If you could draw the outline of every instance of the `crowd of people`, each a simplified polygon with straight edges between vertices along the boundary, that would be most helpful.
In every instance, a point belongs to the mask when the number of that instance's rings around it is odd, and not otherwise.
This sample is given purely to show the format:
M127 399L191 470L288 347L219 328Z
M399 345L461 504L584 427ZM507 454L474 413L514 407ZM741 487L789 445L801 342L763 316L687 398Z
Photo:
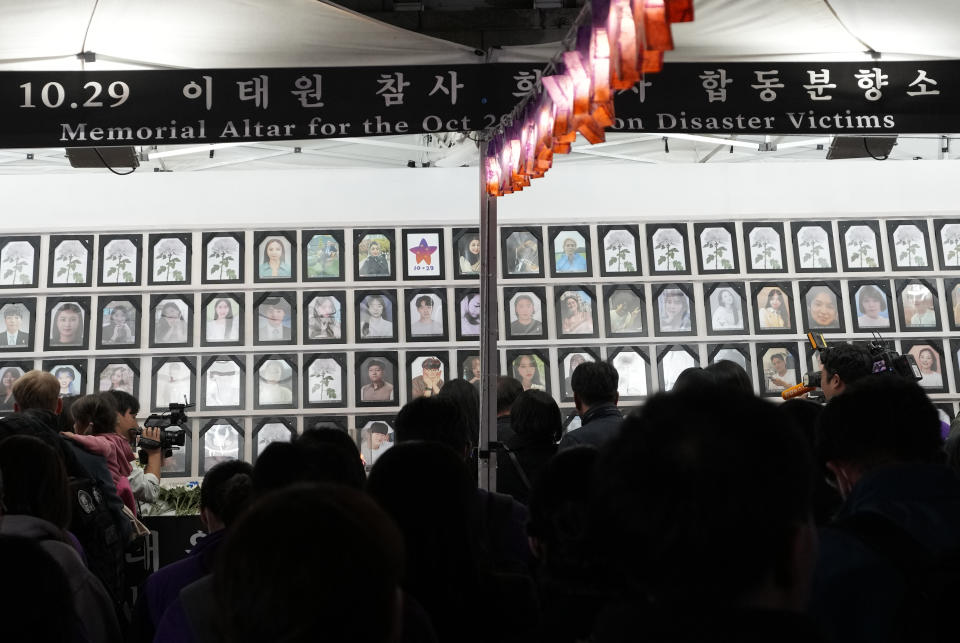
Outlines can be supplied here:
M960 430L946 435L935 408L916 382L872 372L871 356L861 347L840 344L821 351L821 379L826 405L800 399L777 405L754 395L748 373L730 361L685 370L669 393L659 393L629 412L619 407L617 370L605 362L582 362L572 373L569 384L581 426L565 433L563 415L552 397L509 376L497 379L497 441L480 445L478 387L464 379L451 380L434 396L416 398L401 409L396 419L393 444L366 471L362 452L347 433L333 428L309 428L289 442L271 442L252 465L228 460L209 469L200 488L200 516L207 533L185 558L149 575L132 606L123 602L122 553L141 531L137 505L156 496L163 453L149 450L145 467L131 466L138 401L121 390L75 398L65 410L56 376L36 370L13 384L14 413L0 420L0 558L4 566L4 641L106 641L467 643L508 642L876 642L953 640L952 608L960 593ZM478 452L496 459L496 490L477 486Z

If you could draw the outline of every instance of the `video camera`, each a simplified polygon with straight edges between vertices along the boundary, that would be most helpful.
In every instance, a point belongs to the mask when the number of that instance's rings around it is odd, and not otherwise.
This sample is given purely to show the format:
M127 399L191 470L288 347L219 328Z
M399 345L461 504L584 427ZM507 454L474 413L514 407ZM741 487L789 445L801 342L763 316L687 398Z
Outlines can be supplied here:
M141 437L143 429L137 428L134 432L140 437L139 444L139 459L142 464L146 464L148 457L147 450L163 449L163 457L172 457L173 450L185 446L186 432L184 426L188 420L185 409L194 405L170 403L168 412L157 414L152 414L145 420L143 428L161 428L161 441Z
M899 376L912 381L919 381L923 377L913 355L901 355L885 344L881 337L875 333L874 338L867 346L872 362L872 374L890 374ZM822 334L810 333L806 334L813 349L819 352L825 350L827 346ZM820 388L821 384L821 371L805 374L803 378L803 386Z

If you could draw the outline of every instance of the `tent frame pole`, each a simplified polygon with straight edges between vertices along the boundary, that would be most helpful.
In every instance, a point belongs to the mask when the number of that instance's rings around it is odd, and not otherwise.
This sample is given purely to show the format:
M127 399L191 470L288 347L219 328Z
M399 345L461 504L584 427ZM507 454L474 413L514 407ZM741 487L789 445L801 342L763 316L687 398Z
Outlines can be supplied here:
M481 253L480 279L481 320L480 333L480 360L481 364L478 485L483 489L496 490L496 450L491 448L491 444L497 441L497 380L499 368L498 346L497 247L498 236L497 223L497 199L487 193L485 160L488 143L482 140L479 151L480 163L480 231Z

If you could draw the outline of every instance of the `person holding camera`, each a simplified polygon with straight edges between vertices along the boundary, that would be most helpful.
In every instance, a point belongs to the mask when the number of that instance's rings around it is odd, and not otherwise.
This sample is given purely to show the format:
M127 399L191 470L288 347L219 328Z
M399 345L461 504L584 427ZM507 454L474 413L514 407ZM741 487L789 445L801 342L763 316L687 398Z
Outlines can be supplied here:
M133 466L128 478L134 497L141 503L154 503L159 492L163 461L163 449L159 446L152 449L143 449L147 455L147 461L142 468L138 466ZM138 427L137 415L140 407L137 399L130 394L119 390L112 390L106 393L112 397L117 406L116 419L116 432L133 443L131 432L136 431ZM141 439L148 439L158 443L162 443L162 431L159 427L143 428Z
M850 384L868 375L872 374L873 360L869 350L864 346L844 343L830 346L820 351L821 369L821 382L820 387L827 401L843 393Z

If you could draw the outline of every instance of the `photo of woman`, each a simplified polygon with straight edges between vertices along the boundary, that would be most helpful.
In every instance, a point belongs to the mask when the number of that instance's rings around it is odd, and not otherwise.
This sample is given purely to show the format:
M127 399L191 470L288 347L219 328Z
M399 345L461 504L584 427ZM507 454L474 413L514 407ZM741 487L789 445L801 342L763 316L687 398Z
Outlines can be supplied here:
M134 372L129 366L121 364L109 365L101 372L99 380L99 391L104 391L119 390L133 395L134 381Z
M592 300L589 294L583 291L567 291L562 294L560 301L561 335L592 334L594 330L591 309Z
M610 333L637 333L643 331L643 301L636 293L629 289L624 288L614 290L608 294L608 317L610 328Z
M392 242L386 236L378 234L364 236L357 246L357 255L358 273L359 277L390 277L392 272L390 257Z
M79 374L75 368L70 366L61 366L53 368L52 372L57 379L60 385L59 396L61 398L79 395L81 384L79 381Z
M740 296L736 291L728 287L716 288L711 294L710 298L712 313L711 317L713 330L718 331L744 330L743 320L741 315L742 303Z
M222 342L239 341L239 319L235 317L234 310L240 308L235 300L228 298L215 298L207 307L206 338L207 342Z
M554 239L554 267L556 273L584 273L588 271L586 255L586 242L581 234L576 231L561 231Z
M543 361L539 356L531 354L524 354L515 358L512 365L513 377L520 381L524 390L536 390L545 391L546 387L544 383L545 375L545 369Z
M920 283L913 283L904 287L901 294L904 327L912 329L928 329L937 327L937 317L934 305L935 299L933 294L928 287Z
M691 330L689 299L685 293L679 288L666 288L659 294L658 301L660 328L660 332L683 332Z
M342 338L341 311L340 302L333 296L317 296L312 299L309 305L308 318L308 335L309 339L317 340L338 339Z
M472 275L480 272L480 256L481 246L478 234L471 233L463 235L459 240L458 245L459 256L458 261L460 273Z
M922 388L937 389L943 388L944 383L939 354L930 345L917 345L909 349L908 353L914 356L921 373L921 379L918 383Z
M375 338L390 338L394 336L394 328L392 318L392 311L387 309L386 299L379 295L369 295L362 299L360 305L360 339Z
M878 287L871 285L866 285L858 289L855 294L856 303L859 314L857 318L857 323L860 328L890 328L890 322L886 295Z
M951 291L952 303L952 309L955 327L960 327L960 284L956 284Z
M289 258L289 241L281 237L269 237L260 244L262 261L259 266L259 278L264 279L272 279L289 278L291 274Z
M292 369L286 361L277 359L271 359L265 361L260 367L258 373L259 377L258 388L258 405L291 405L293 400L292 389Z
M56 306L52 314L52 322L50 336L50 346L82 346L84 341L84 324L83 319L84 311L78 304L71 302L65 302Z
M23 375L23 370L17 367L7 367L0 370L0 411L12 411L14 407L13 385L19 377Z
M538 274L541 269L539 261L539 243L537 239L532 233L525 231L517 231L509 234L506 241L506 252L503 259L505 269L508 275L523 275Z
M787 328L791 327L788 299L783 290L778 287L764 287L758 293L757 300L759 323L760 328L765 330Z
M807 311L807 321L809 329L824 330L840 328L839 309L836 294L827 286L818 285L810 287L805 296Z
M103 309L103 322L101 330L102 344L107 345L130 345L136 343L136 315L134 309L125 302L118 301L108 303Z
M154 342L158 344L179 344L186 343L188 338L188 328L184 313L186 306L182 301L174 300L163 300L155 307L155 319Z

